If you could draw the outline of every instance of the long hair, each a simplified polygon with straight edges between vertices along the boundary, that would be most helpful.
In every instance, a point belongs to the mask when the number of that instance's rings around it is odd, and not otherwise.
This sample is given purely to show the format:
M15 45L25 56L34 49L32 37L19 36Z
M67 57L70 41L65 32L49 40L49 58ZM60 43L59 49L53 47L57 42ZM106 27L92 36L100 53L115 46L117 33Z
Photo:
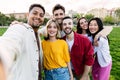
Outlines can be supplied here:
M85 19L88 23L88 20L84 17L82 17L78 19L77 28L77 33L82 34L82 29L80 24L80 20L83 19ZM86 31L87 35L89 33L89 29L87 29Z
M93 40L95 36L95 35L100 32L103 28L103 24L101 19L97 17L93 18L88 22L88 28L89 26L91 21L95 20L97 23L98 27L98 31L96 33L92 34L91 33L89 34L93 36Z
M57 31L56 38L60 38L62 36L60 35L60 27L59 24L57 23L58 22L52 19L49 20L46 25L46 29L48 29L48 26L50 26L51 25L51 23L55 23L57 28L59 30ZM48 34L48 31L47 33L46 36L44 36L44 39L47 40L49 39L49 34ZM47 31L47 30L46 30Z

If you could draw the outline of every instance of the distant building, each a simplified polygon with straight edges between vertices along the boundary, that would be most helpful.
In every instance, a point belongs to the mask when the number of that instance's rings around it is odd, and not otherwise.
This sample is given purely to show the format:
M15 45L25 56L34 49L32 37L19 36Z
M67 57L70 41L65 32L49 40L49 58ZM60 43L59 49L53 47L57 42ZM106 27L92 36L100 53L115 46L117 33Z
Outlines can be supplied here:
M104 8L96 8L94 9L93 9L87 12L87 14L91 14L95 16L96 17L104 18L105 16L109 15L108 12L108 10Z
M9 17L13 15L15 18L19 19L23 19L27 18L27 13L10 13L8 14L4 14ZM46 12L45 14L45 18L51 18L51 15L50 14Z
M13 16L17 19L23 19L27 18L27 13L10 13L8 14L4 14L9 17L12 16Z
M87 14L91 14L95 16L96 17L105 18L107 16L111 16L115 18L116 17L115 14L115 10L118 8L113 8L108 10L104 8L97 8L93 9L87 12Z

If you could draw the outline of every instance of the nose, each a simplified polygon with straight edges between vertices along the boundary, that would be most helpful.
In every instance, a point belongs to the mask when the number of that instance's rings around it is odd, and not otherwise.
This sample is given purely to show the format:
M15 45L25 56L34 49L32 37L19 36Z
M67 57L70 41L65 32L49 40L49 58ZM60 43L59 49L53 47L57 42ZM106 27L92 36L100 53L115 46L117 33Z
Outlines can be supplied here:
M61 15L59 13L58 18L61 18Z

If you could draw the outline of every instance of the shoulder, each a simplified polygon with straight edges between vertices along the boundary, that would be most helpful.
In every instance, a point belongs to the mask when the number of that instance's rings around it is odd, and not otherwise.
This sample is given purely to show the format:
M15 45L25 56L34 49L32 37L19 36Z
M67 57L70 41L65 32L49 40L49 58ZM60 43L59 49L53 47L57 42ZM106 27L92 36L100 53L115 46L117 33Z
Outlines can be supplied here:
M58 39L58 42L62 43L66 43L66 41L62 39Z
M25 30L32 27L28 26L30 25L24 24L15 24L11 26L10 25L8 29L12 30L10 29L14 30L19 31Z
M85 36L77 33L73 33L75 34L75 38L86 41L90 40L88 38L88 37Z
M107 41L109 39L106 37L100 37L99 40L101 42Z
M47 40L42 40L42 43L45 43L46 41Z

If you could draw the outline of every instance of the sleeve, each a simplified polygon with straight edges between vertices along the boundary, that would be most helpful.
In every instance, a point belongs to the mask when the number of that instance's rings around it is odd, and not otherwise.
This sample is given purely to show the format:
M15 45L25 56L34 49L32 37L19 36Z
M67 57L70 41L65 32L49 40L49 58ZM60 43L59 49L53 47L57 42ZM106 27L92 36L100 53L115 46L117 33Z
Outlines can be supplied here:
M86 40L85 44L86 42L85 47L85 64L89 66L93 65L94 61L94 56L93 58L94 52L94 51L93 47L91 43L88 39L84 40L85 42Z
M4 66L5 65L7 69L11 67L11 66L16 59L17 55L21 52L22 44L23 36L24 38L23 33L25 36L23 26L17 25L12 25L14 26L10 26L7 30L3 35L3 36L0 37L0 57L3 62Z
M99 34L104 37L105 37L109 35L113 28L114 27L110 26L108 27L104 27L104 29L97 34Z
M64 42L64 48L63 46L64 52L64 58L66 62L70 62L70 53L69 52L67 43L63 40Z

